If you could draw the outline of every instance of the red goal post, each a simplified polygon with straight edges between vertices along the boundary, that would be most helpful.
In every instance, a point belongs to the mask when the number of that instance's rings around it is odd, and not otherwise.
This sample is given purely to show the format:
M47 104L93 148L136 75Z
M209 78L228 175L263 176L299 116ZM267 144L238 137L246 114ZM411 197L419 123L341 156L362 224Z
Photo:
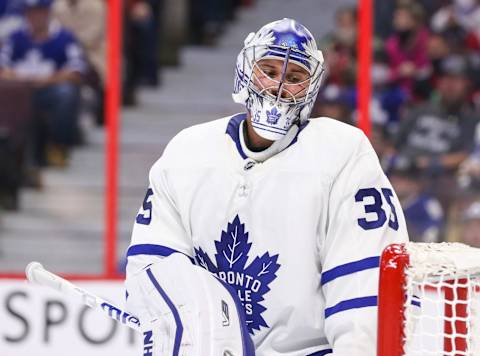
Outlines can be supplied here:
M384 251L381 259L378 304L378 356L480 355L480 249L457 243L409 243L389 245Z

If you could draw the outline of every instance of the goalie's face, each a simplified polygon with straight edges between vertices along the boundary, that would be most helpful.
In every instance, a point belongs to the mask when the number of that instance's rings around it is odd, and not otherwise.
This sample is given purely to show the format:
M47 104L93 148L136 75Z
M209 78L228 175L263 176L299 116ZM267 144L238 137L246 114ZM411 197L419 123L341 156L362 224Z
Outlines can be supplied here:
M258 61L254 65L252 76L253 86L261 95L285 102L296 103L302 100L306 96L310 83L310 74L306 69L299 65L292 62L285 63L282 59L265 58Z

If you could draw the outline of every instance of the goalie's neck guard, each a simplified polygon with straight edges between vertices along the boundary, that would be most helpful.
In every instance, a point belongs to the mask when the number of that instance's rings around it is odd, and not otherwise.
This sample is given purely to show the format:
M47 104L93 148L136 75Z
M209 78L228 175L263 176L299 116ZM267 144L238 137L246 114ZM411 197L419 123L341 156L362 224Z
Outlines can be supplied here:
M297 142L298 137L301 131L307 126L309 122L308 120L299 125L293 125L285 136L281 139L274 142L271 146L264 150L259 152L256 152L249 149L245 141L244 132L244 127L247 114L245 113L240 113L231 117L226 130L226 134L229 135L234 142L240 156L244 159L250 159L259 162L263 162L286 149Z
M245 141L245 131L244 129L245 121L241 121L239 129L239 134L240 142L242 149L249 158L254 160L258 162L263 162L282 151L286 148L290 146L296 138L300 130L299 125L292 125L286 133L282 138L276 141L269 147L262 151L256 152L249 149Z

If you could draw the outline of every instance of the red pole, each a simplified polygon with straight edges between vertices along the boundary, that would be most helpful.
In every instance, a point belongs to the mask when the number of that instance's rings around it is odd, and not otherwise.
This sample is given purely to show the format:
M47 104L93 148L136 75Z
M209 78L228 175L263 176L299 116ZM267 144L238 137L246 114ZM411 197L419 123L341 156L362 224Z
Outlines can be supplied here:
M377 350L377 356L400 356L404 355L403 344L404 331L403 330L405 294L404 288L405 282L405 269L409 262L409 257L403 245L399 244L391 244L385 248L381 256L378 304Z
M117 260L116 256L117 240L117 206L118 184L118 138L120 109L121 75L121 58L122 52L121 48L122 36L122 0L108 0L107 35L107 56L106 91L105 112L106 116L105 177L106 194L105 203L105 233L104 237L105 243L104 268L104 272L107 277L113 277L116 273L116 266Z
M357 80L358 102L358 112L359 114L358 127L363 130L366 135L370 136L371 127L369 107L371 96L371 77L370 72L372 57L372 39L373 35L372 22L372 15L373 9L372 4L372 0L359 0L358 19L358 44L357 48L358 56L358 76Z

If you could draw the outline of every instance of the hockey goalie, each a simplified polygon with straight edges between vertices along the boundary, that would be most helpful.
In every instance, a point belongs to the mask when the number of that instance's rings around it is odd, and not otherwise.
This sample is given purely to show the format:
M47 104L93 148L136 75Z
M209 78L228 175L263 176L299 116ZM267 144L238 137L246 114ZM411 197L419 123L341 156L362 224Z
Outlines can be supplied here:
M233 99L244 106L244 112L185 129L173 138L158 161L151 168L146 196L137 216L128 253L127 282L129 310L140 317L144 335L144 355L233 356L243 355L274 356L363 356L376 354L377 298L379 256L387 244L406 242L408 238L403 214L395 193L381 168L376 155L366 136L358 129L329 118L311 118L310 114L324 75L323 57L309 31L295 20L283 19L268 24L248 36L236 60Z

